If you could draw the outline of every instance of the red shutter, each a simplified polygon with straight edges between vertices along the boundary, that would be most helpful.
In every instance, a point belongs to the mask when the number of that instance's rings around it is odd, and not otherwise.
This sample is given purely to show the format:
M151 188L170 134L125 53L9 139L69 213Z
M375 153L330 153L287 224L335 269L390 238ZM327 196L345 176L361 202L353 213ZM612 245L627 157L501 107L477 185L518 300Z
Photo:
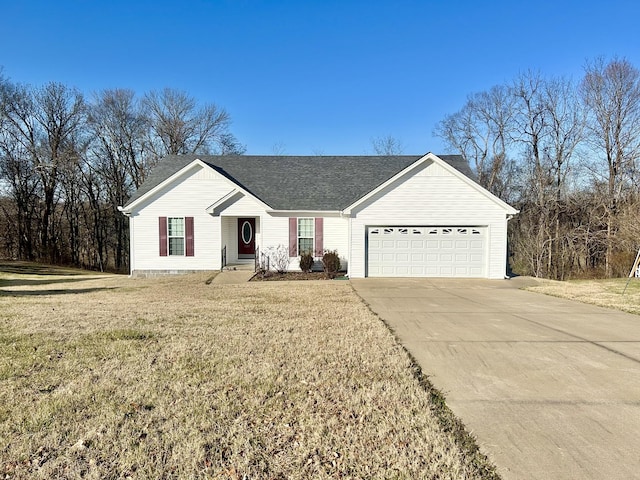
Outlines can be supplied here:
M296 257L298 254L297 249L297 233L298 235L297 229L298 225L297 224L297 218L289 218L289 257Z
M186 256L194 256L194 217L185 217L185 251Z
M167 241L167 217L159 217L159 252L160 256L167 256L168 252L167 250L168 246Z
M323 252L324 248L323 243L323 218L319 217L315 217L315 253L316 257L320 257L323 256Z

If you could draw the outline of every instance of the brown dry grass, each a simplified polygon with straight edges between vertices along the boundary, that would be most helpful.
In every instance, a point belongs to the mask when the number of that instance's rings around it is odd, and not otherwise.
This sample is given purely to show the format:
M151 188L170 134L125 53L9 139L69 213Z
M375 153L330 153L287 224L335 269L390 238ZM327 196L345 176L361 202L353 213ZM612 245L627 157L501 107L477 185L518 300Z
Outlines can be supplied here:
M611 308L636 314L640 314L640 279L632 278L629 282L628 287L624 293L628 278L620 278L616 279L578 280L564 281L540 280L540 285L528 287L527 290L579 301L604 307Z
M478 459L477 453L461 449L459 440L443 426L440 408L414 375L411 361L386 328L358 299L348 282L251 283L240 285L206 284L208 274L160 279L134 280L120 276L28 275L0 271L0 475L4 478L434 478L491 478L495 473Z

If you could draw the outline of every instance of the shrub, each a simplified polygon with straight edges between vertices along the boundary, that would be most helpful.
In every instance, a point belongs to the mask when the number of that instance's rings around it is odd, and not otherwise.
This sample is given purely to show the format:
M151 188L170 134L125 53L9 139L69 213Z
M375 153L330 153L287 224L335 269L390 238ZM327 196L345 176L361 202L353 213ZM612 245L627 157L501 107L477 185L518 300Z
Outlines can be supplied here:
M281 244L276 247L269 247L267 250L267 254L269 258L271 266L279 273L283 273L287 271L289 266L289 252L287 247Z
M311 271L314 262L314 258L312 254L308 252L303 252L300 257L300 268L303 272L307 272Z
M327 277L332 279L336 277L337 273L341 269L340 259L336 249L332 251L325 251L322 259L323 269L327 276Z

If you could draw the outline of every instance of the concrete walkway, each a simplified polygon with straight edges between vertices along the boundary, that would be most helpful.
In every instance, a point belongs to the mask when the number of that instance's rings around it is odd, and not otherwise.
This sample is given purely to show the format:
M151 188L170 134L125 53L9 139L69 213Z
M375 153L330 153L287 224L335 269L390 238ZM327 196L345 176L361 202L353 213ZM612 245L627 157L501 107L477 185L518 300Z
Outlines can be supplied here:
M254 270L231 270L225 269L216 275L212 282L214 284L239 284L248 282L252 278L254 274Z
M640 317L570 301L518 290L527 279L499 280L413 279L353 279L352 284L357 292L393 329L401 342L411 352L435 386L445 393L448 404L477 438L481 448L496 464L503 479L623 479L640 478Z

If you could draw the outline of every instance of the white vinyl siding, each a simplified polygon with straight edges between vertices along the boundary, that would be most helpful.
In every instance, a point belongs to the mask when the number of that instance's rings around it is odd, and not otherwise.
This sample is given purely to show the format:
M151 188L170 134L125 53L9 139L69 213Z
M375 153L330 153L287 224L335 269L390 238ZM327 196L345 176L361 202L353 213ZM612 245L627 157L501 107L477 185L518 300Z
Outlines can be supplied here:
M323 244L324 250L336 250L340 257L343 268L347 267L349 259L348 244L348 219L335 216L333 217L323 217ZM269 246L276 247L280 245L288 246L288 238L289 218L284 216L274 216L266 215L261 219L262 225L262 235L260 247L261 251L266 251ZM299 270L299 257L292 257L288 270Z
M133 212L129 222L136 235L131 238L131 249L135 254L132 259L131 269L144 271L153 270L173 271L190 270L215 270L220 268L221 260L221 251L220 218L206 213L206 209L215 201L229 192L231 187L228 181L216 173L195 165L156 195L154 195ZM158 245L158 217L183 218L188 216L194 217L194 243L198 246L195 256L177 255L160 256Z
M348 268L349 261L348 240L348 219L339 217L325 217L324 220L323 242L324 246L324 250L337 251L340 258L342 268L344 269Z
M361 205L352 213L351 226L351 258L349 273L352 278L363 278L366 273L366 251L365 247L367 226L419 226L430 225L441 226L452 225L460 227L480 225L486 227L486 245L487 263L485 276L489 278L504 278L506 271L506 227L507 223L505 209L486 195L437 164L430 163L400 179Z

